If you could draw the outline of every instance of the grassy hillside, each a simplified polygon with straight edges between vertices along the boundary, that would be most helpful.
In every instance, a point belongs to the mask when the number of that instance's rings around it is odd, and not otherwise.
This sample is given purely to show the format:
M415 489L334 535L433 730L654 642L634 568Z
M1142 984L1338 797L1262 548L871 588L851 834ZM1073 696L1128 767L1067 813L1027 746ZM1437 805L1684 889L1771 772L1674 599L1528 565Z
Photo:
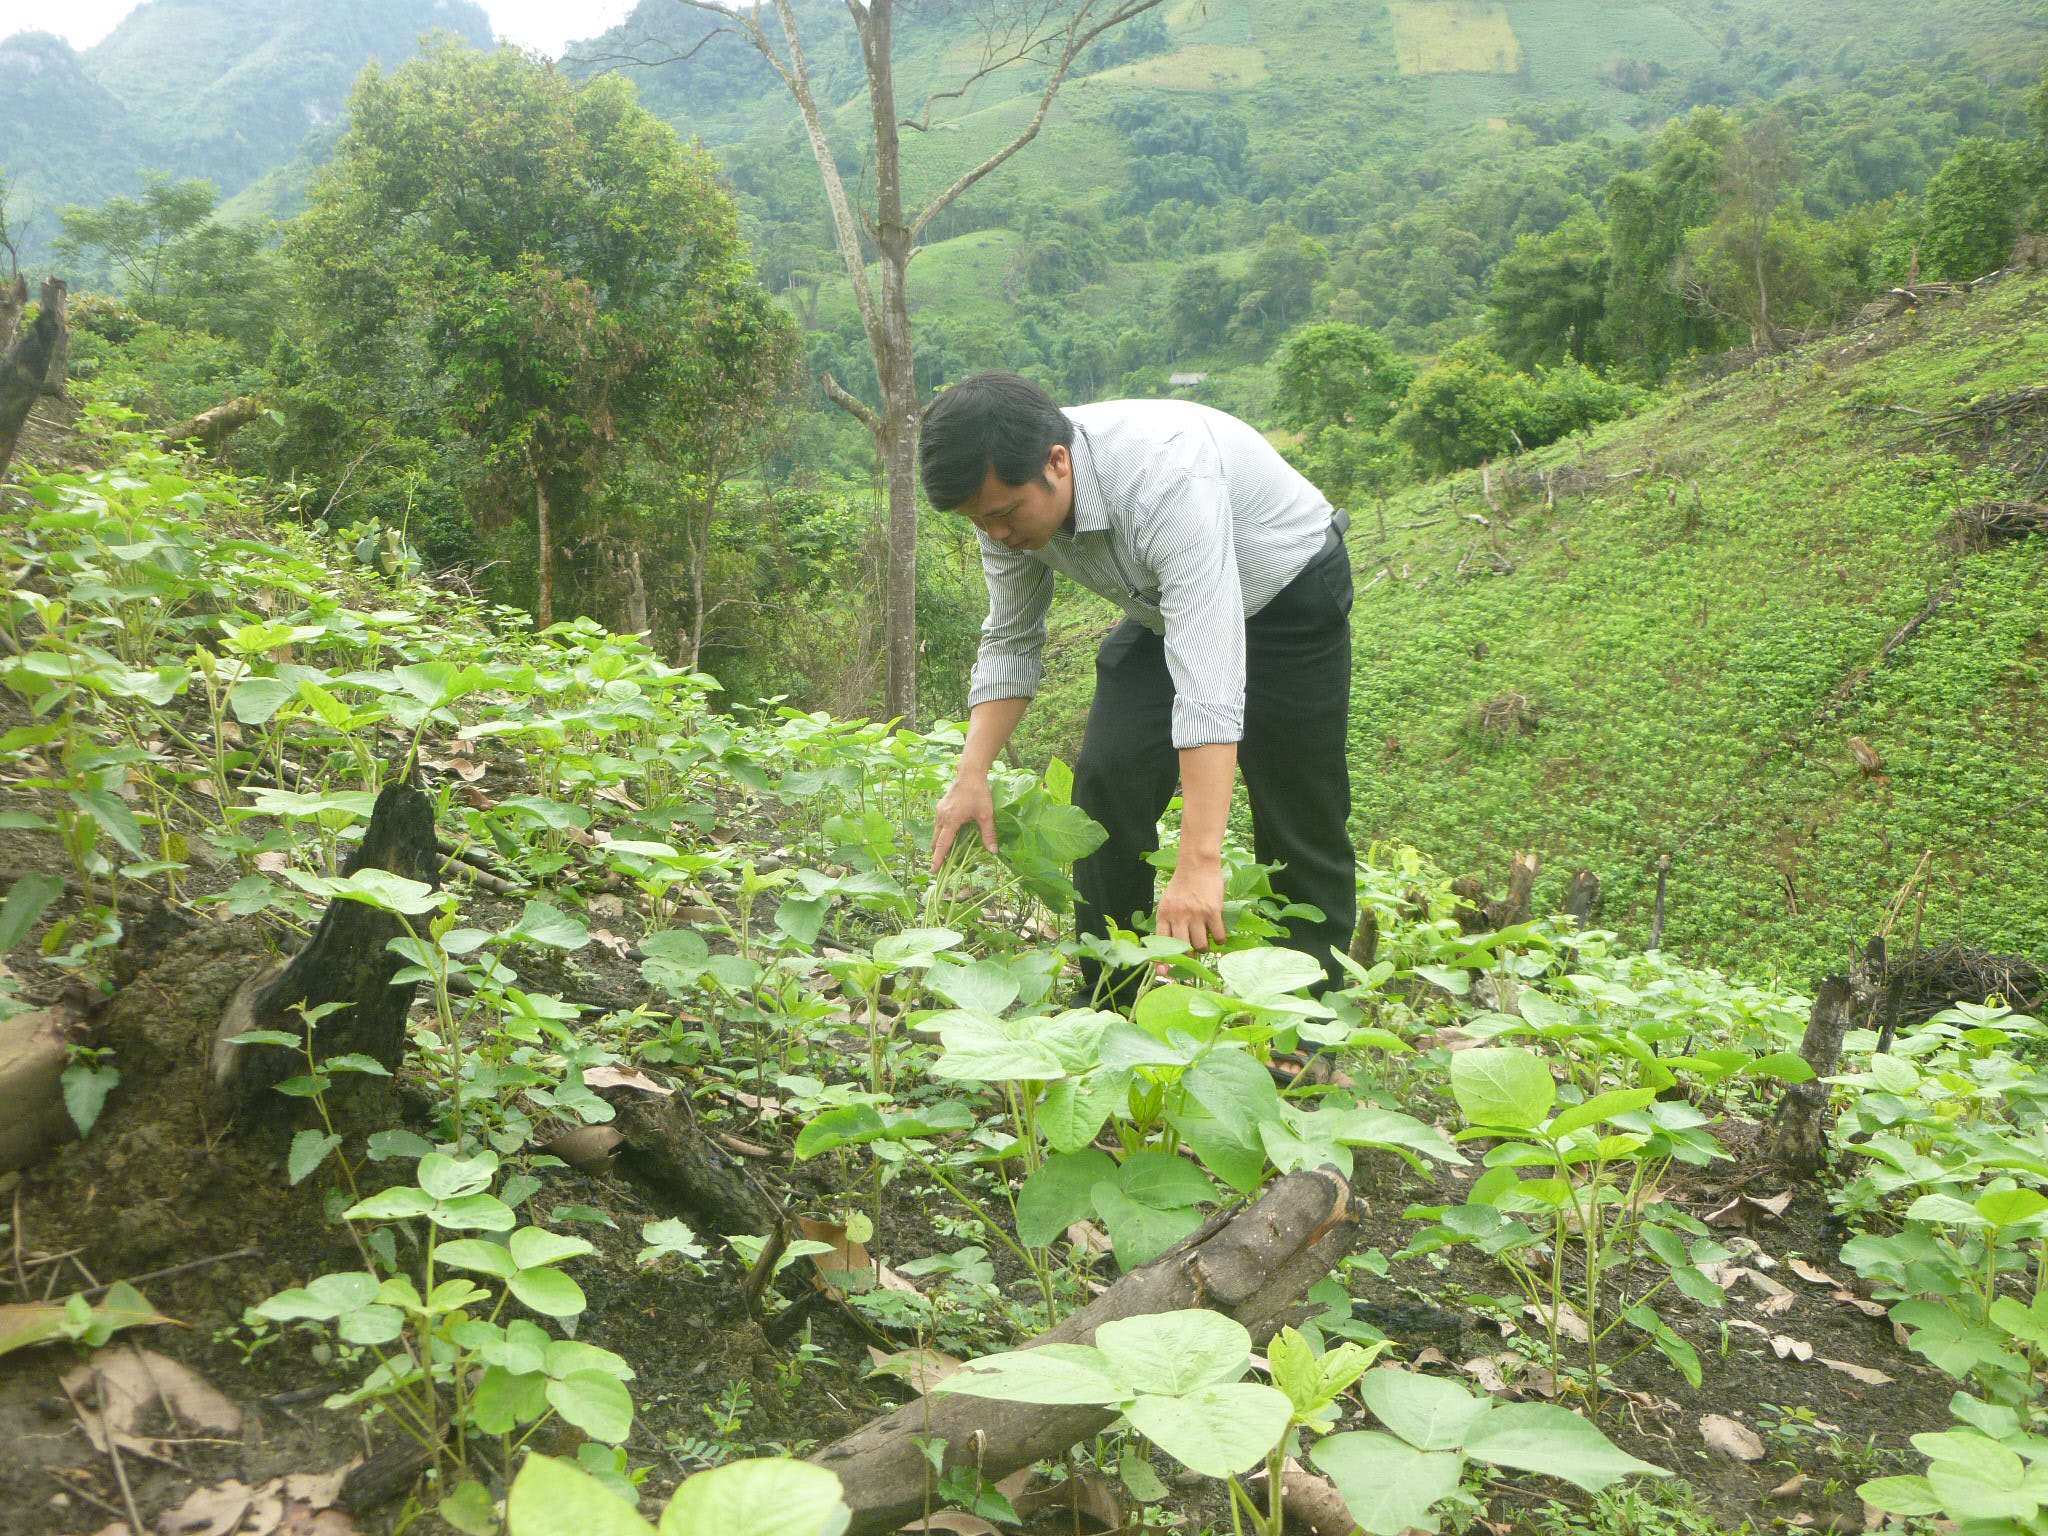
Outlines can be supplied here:
M1606 919L1640 940L1648 931L1657 857L1671 855L1668 948L1809 977L1873 930L1925 851L1933 853L1924 931L2015 952L2048 949L2048 541L2039 537L1978 553L1955 554L1942 535L1957 506L2018 491L1994 464L2048 444L2042 417L1983 452L1970 440L1932 444L1917 417L2048 378L2048 280L2010 278L1957 308L1890 321L1676 395L1647 414L1536 454L1512 469L1523 494L1489 509L1476 475L1416 489L1388 505L1385 543L1368 508L1354 522L1356 673L1353 719L1357 838L1410 840L1451 866L1502 880L1512 851L1533 848L1546 859L1545 895L1583 865L1608 882ZM1078 736L1103 609L1075 604L1056 623L1052 687L1032 719L1029 753L1071 752ZM1483 709L1522 695L1534 729L1503 733L1482 722ZM1885 657L1885 647L1934 595L1946 594L1936 613ZM1875 775L1860 769L1850 739L1861 738L1883 761ZM1533 480L1539 470L1558 476L1554 509Z

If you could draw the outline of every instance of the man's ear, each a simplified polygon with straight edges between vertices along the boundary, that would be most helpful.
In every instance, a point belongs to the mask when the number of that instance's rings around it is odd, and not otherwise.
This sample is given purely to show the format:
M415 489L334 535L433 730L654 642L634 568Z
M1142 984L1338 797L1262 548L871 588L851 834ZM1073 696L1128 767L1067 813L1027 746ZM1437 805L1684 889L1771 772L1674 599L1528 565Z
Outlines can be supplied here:
M1072 472L1072 463L1070 449L1065 444L1055 444L1048 450L1044 477L1049 484L1055 479L1069 477Z

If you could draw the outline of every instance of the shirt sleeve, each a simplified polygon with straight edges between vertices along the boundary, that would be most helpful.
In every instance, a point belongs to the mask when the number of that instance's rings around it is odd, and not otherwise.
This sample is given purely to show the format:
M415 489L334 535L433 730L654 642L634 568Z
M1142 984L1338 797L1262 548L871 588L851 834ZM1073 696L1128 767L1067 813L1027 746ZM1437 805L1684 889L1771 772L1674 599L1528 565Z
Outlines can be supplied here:
M1245 619L1228 487L1220 473L1194 468L1159 496L1139 526L1139 553L1161 582L1159 604L1165 626L1165 655L1176 693L1172 714L1173 746L1178 750L1241 740L1243 733L1245 678Z
M978 533L990 603L968 696L969 708L996 699L1033 697L1043 672L1042 654L1055 579L1053 569L1041 562L1003 547Z

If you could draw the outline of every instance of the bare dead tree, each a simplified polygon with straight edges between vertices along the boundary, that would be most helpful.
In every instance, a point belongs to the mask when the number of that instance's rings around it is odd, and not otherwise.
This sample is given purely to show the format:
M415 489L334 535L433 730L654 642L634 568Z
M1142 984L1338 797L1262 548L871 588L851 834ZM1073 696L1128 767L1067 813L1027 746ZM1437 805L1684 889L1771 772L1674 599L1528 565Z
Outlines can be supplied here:
M843 0L858 39L868 98L872 197L856 209L833 152L828 115L814 94L812 70L792 0L723 4L716 0L677 0L678 4L714 18L715 28L655 61L643 55L625 61L640 64L686 60L719 36L737 37L766 61L791 96L812 150L875 369L882 409L872 409L827 372L820 381L827 396L869 429L884 471L888 494L888 553L885 586L886 712L914 724L916 704L917 443L919 410L907 299L907 271L932 220L1036 138L1077 58L1101 35L1158 5L1162 0L973 0L982 43L963 77L929 91L915 117L899 110L894 70L896 20L917 0ZM1025 63L1047 70L1032 117L1007 143L956 176L914 213L906 209L901 170L901 132L929 130L940 103L959 100L979 82L1006 67ZM867 273L870 245L878 259L879 293Z

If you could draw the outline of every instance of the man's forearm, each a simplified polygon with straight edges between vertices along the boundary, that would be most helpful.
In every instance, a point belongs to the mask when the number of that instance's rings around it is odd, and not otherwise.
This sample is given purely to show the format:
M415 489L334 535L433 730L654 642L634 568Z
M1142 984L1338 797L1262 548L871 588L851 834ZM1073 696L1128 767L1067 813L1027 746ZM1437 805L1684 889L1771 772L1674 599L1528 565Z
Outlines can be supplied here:
M1028 696L987 700L973 707L967 736L957 771L962 776L985 776L1010 738L1030 703Z
M1184 749L1179 754L1183 806L1178 860L1183 867L1219 868L1222 843L1230 809L1236 773L1238 749L1234 741Z

